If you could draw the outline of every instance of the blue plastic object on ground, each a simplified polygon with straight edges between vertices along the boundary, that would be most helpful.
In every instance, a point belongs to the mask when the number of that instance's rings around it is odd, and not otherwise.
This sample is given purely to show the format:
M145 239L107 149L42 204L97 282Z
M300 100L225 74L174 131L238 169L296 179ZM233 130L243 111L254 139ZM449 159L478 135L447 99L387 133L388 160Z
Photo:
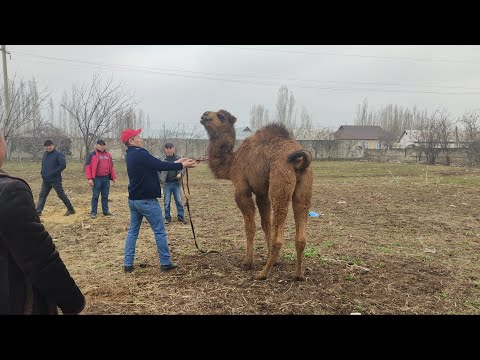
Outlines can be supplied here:
M312 211L310 211L308 215L311 217L319 217L322 215L317 213L316 213Z

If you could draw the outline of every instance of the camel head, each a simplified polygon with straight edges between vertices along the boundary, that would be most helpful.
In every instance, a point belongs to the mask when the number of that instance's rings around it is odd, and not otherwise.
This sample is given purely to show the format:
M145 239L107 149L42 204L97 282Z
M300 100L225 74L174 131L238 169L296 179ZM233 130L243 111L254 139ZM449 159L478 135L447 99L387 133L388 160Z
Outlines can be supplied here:
M236 122L236 118L226 110L220 110L216 112L210 111L205 112L201 117L200 123L205 127L209 136L213 136L217 134L234 132L234 123Z

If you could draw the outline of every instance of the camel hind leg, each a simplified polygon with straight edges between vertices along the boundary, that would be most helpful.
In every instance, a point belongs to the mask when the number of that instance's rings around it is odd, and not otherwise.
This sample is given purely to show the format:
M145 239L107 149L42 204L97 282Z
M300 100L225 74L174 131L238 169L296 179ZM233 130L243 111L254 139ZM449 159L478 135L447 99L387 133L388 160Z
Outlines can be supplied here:
M297 175L299 178L294 192L292 197L292 201L296 230L295 243L297 259L295 276L295 280L304 280L303 264L304 254L304 250L306 245L306 241L305 237L308 214L311 202L312 190L312 173L310 168L305 173Z
M295 187L295 175L292 168L291 172L275 174L270 174L269 195L270 200L273 211L273 216L271 230L271 244L269 253L266 264L260 273L257 274L256 279L261 280L266 279L273 265L278 259L281 248L284 242L284 227L288 211L288 207Z
M259 210L260 215L261 219L261 227L264 232L268 250L268 254L267 259L270 254L271 250L271 204L268 195L256 195L256 203Z
M253 244L255 233L255 206L253 201L252 196L251 190L245 187L235 189L235 198L237 205L241 211L243 215L244 219L244 223L247 241L247 247L246 256L244 260L243 265L244 269L251 269L253 261Z

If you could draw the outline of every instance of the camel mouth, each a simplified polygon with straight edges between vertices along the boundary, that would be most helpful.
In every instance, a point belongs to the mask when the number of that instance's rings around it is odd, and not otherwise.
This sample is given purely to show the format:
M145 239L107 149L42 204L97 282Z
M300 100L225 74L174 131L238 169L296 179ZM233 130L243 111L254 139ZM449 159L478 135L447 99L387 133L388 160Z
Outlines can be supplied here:
M207 117L202 116L200 122L203 126L204 125L210 121L211 121L211 119Z

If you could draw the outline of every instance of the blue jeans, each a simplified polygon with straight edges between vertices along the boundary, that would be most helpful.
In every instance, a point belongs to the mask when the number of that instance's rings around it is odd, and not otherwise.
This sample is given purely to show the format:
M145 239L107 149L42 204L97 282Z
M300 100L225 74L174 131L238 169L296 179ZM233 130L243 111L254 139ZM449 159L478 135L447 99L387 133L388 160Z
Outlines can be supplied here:
M94 183L92 190L91 210L91 214L97 214L98 202L99 195L101 194L101 201L103 215L109 212L108 205L108 198L110 185L110 181L109 176L99 176L93 179Z
M167 235L162 214L161 208L157 199L148 199L144 200L129 200L130 216L130 227L126 239L124 257L124 266L133 266L135 254L135 247L143 217L145 217L149 223L154 234L161 265L167 265L171 264L170 251L168 245Z
M171 197L172 193L173 193L177 211L178 218L184 219L184 210L181 195L180 183L177 181L172 182L166 182L164 186L164 203L165 219L170 219L171 217L170 211Z
M73 206L67 196L63 189L61 182L48 182L42 181L41 190L40 190L38 203L36 209L37 212L42 212L46 203L46 199L48 195L52 188L55 189L58 196L66 206L68 210L72 211L74 210Z

